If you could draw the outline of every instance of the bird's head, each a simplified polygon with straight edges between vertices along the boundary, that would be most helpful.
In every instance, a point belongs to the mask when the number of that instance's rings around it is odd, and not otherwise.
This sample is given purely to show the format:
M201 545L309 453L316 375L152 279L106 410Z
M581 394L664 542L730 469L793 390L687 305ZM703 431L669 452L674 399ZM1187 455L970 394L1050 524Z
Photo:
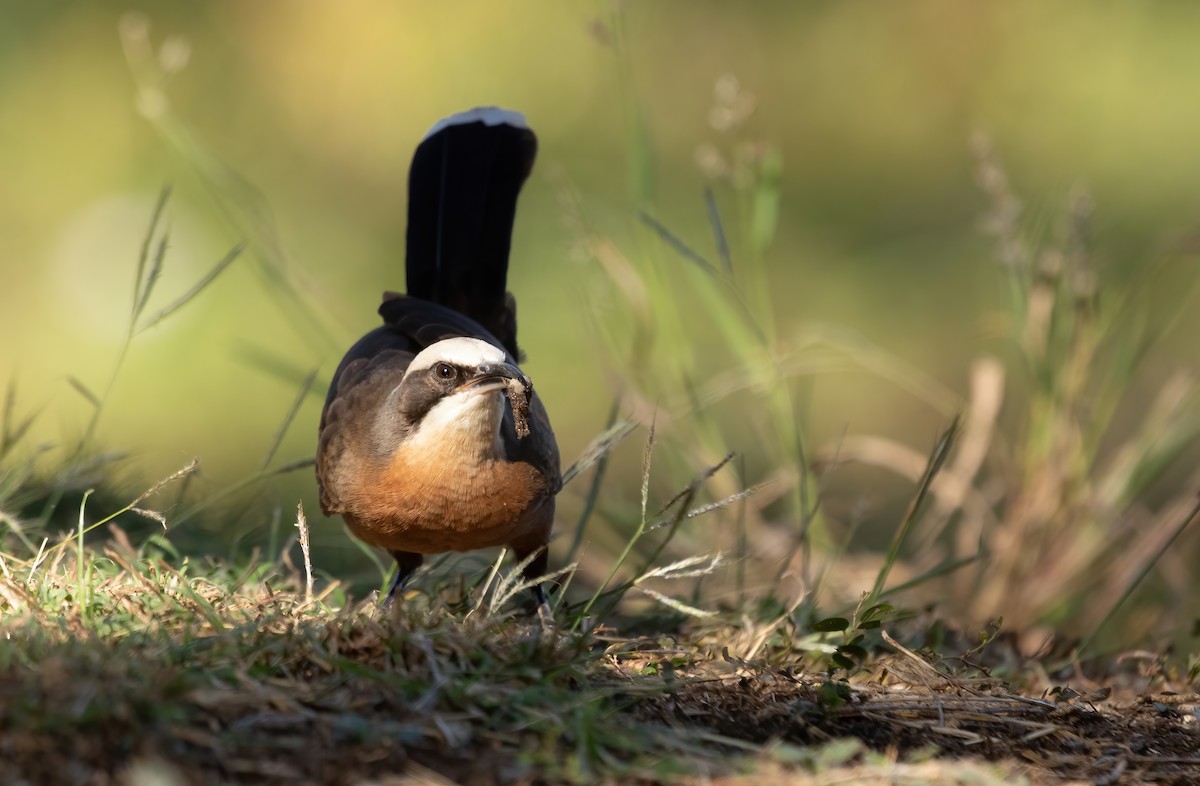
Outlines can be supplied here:
M504 351L485 341L473 338L457 337L436 342L417 354L409 365L396 391L399 414L408 427L408 439L414 448L423 446L443 448L457 446L490 451L499 448L499 430L505 407L504 390L514 381L519 381L528 391L530 384L519 368L509 362Z

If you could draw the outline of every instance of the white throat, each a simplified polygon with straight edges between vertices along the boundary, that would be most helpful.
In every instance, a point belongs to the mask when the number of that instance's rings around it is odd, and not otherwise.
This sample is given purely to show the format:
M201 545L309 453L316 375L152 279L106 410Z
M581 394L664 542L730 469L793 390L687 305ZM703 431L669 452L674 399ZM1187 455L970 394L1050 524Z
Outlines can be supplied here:
M502 389L483 393L468 388L451 394L437 402L425 415L406 441L406 448L420 453L426 451L460 456L465 462L480 462L487 459L503 457L503 446L499 434L505 406L505 397Z

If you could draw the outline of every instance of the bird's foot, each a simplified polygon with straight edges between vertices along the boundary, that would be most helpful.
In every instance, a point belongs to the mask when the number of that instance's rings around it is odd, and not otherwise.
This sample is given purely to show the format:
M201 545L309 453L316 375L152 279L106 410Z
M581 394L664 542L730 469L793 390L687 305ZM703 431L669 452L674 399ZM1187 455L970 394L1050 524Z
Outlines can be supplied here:
M552 632L556 630L556 625L552 609L544 599L537 605L536 613L542 628L546 632Z

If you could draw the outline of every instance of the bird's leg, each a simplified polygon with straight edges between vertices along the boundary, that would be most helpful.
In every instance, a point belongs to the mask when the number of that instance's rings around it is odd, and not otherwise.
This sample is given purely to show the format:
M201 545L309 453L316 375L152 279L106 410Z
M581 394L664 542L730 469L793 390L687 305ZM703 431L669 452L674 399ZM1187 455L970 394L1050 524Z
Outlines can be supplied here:
M397 569L386 596L385 603L391 603L397 598L414 573L423 564L423 554L400 551L391 552L397 564Z
M552 622L553 617L544 583L537 580L546 574L548 565L548 544L542 540L536 543L513 543L512 547L518 563L529 560L521 574L528 581L536 581L530 589L537 604L537 614L545 626Z
M543 607L549 607L548 597L545 591L544 584L540 582L532 586L531 590L540 608Z

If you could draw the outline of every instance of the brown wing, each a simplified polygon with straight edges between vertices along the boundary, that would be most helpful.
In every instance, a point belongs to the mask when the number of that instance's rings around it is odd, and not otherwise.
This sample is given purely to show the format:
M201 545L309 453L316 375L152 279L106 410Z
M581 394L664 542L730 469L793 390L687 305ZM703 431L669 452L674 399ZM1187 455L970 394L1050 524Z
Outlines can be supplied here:
M371 433L378 408L402 377L414 354L410 351L383 348L372 356L360 356L343 361L333 381L320 421L316 464L316 472L322 509L326 516L344 512L339 480L351 478L359 468L353 465L364 458L362 447L371 445Z

